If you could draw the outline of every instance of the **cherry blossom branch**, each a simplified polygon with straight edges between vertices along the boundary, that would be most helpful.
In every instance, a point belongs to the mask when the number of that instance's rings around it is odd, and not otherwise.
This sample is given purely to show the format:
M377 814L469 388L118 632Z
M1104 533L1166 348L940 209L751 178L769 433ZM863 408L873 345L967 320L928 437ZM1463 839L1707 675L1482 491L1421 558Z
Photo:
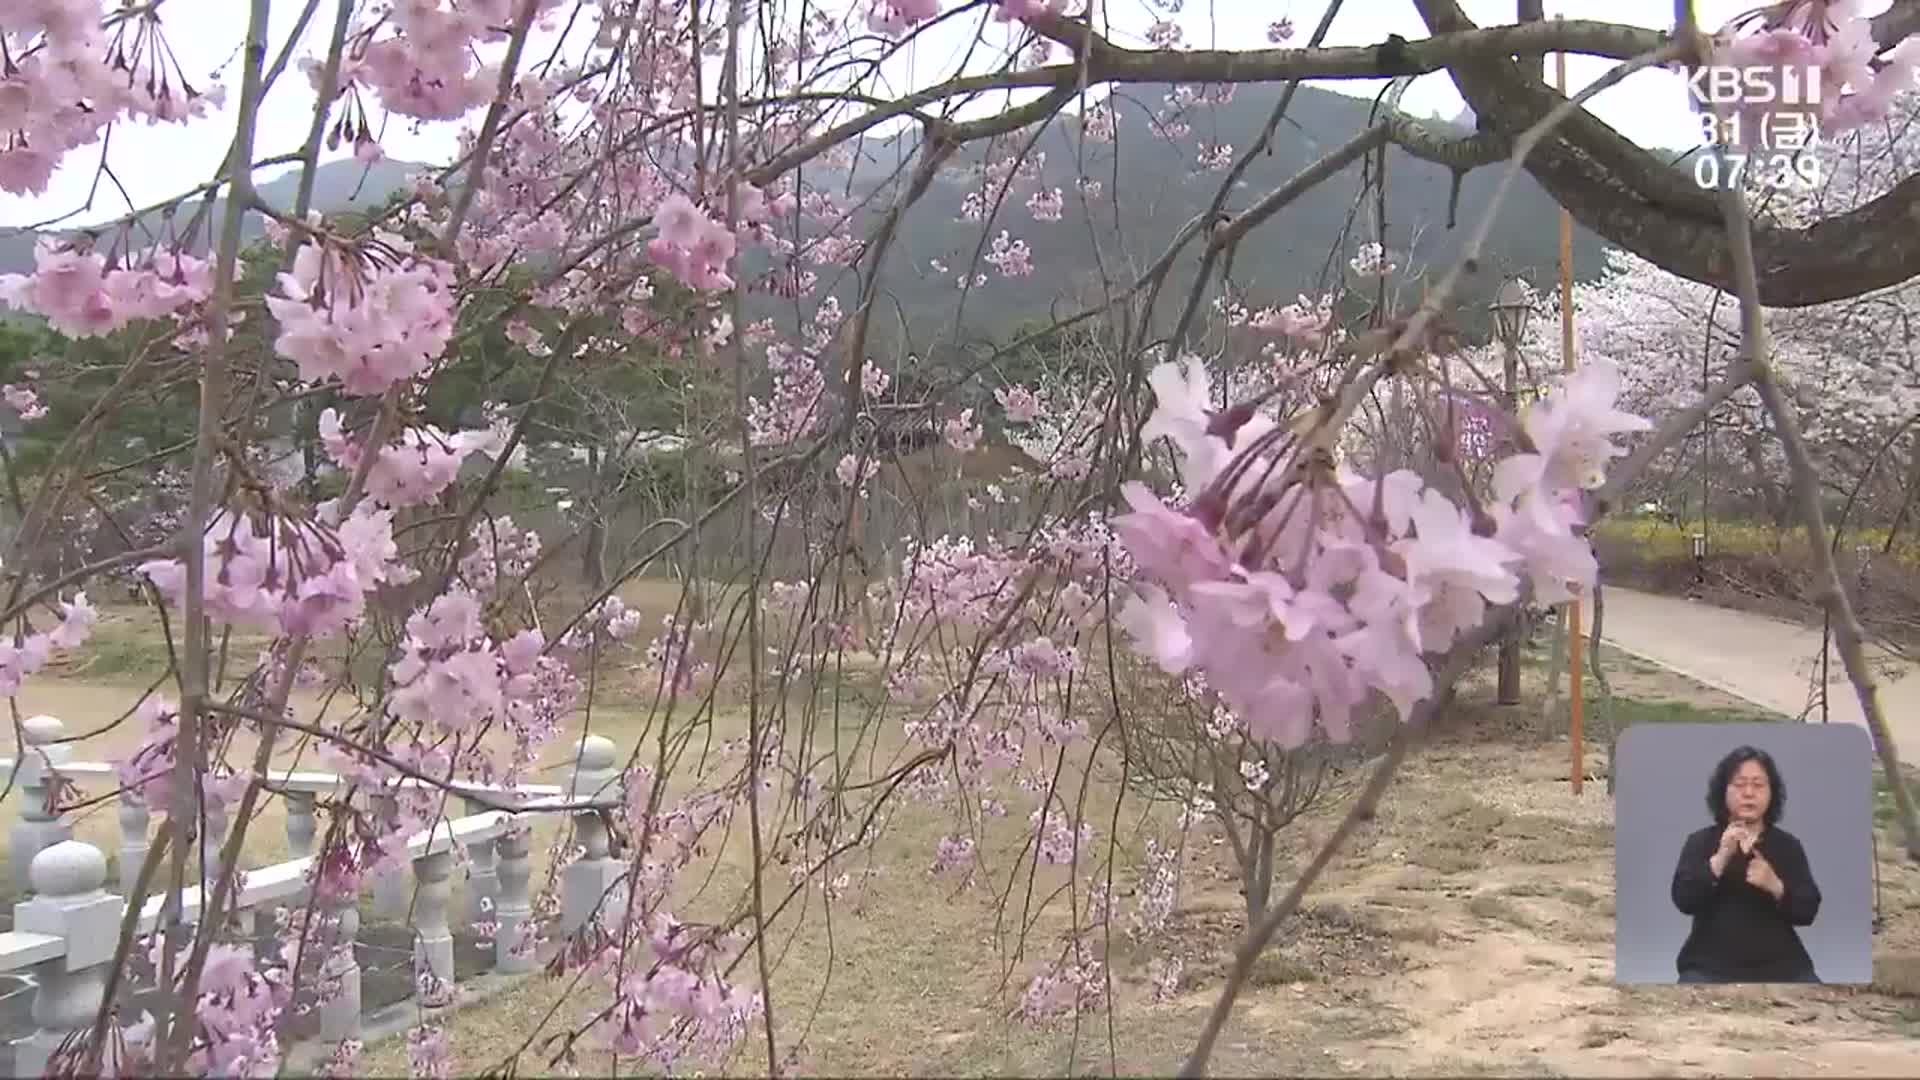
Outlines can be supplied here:
M1223 275L1230 274L1237 236L1223 237L1225 229L1215 226L1214 241L1204 250L1184 307L1168 340L1167 351L1174 355L1182 355L1192 322L1206 293L1215 262L1224 254L1227 259ZM1285 115L1300 85L1296 77L1286 83L1259 136L1222 179L1205 213L1206 220L1216 221L1226 202L1257 155L1267 150L1274 132ZM1308 176L1344 152L1338 150L1307 169L1294 181L1282 186L1272 207L1250 220L1247 228L1275 212L1286 203L1340 170L1353 159L1341 160L1322 175ZM1342 0L1332 0L1326 7L1308 42L1308 49L1319 48L1342 6ZM1084 63L1091 67L1092 55L1099 49L1076 48Z
M321 69L315 105L307 135L299 154L301 173L294 203L290 216L303 222L311 205L317 178L318 156L323 142L330 104L337 94L342 58L355 4L353 0L337 0L334 23ZM298 235L289 235L287 256L289 263L298 246Z
M518 813L525 810L525 802L498 800L490 793L444 776L432 775L378 748L332 730L280 713L215 701L208 707L212 711L240 718L263 726L291 730L342 747L355 756L362 756L391 768L404 777L429 786L446 794L470 800L485 809ZM556 812L604 808L604 801L590 798L582 800L542 800L540 810ZM270 775L264 770L254 774L256 781L266 782Z
M210 654L207 641L205 535L215 499L214 459L224 418L230 343L228 335L243 217L254 194L250 172L239 166L251 160L262 94L269 6L268 0L250 0L243 63L242 85L234 140L226 159L233 185L215 254L214 288L207 305L207 333L188 510L182 525L181 555L185 564L186 586L183 600L184 648L173 793L177 801L198 790L205 764L199 729L209 703ZM188 992L176 997L171 971L186 929L181 921L188 844L185 832L174 848L161 916L166 926L158 1017L155 1030L155 1066L167 1072L183 1061L197 1023L191 1004L198 971L185 972ZM170 814L185 820L185 808L176 803ZM202 934L215 932L209 924Z
M1245 235L1315 187L1337 175L1349 165L1392 139L1393 125L1382 121L1369 127L1306 167L1285 183L1262 197L1253 204L1227 218L1212 230L1209 246L1216 251L1236 246Z
M1719 380L1687 407L1671 414L1619 464L1610 470L1601 487L1585 495L1586 519L1590 527L1609 511L1662 453L1694 431L1706 417L1740 390L1754 381L1756 374L1754 366L1744 357L1728 367Z
M774 996L765 933L767 921L764 890L765 835L760 794L767 725L775 719L764 710L760 684L761 640L760 603L762 563L755 558L747 585L746 644L748 655L748 792L749 840L754 869L750 883L751 910L756 930L754 950L760 986L760 1012L769 1080L780 1076ZM723 0L727 5L725 56L721 93L728 106L723 150L729 177L739 175L741 158L739 112L740 27L746 16L744 0ZM747 394L747 366L744 342L733 340L733 406L736 411L748 507L755 506L758 468ZM858 316L855 347L848 359L847 391L854 402L859 400L859 365L864 356L864 336L872 308L870 296ZM738 183L727 183L723 223L729 230L738 227L741 193ZM746 545L750 554L758 550L758 515L749 513L746 520ZM740 292L734 289L730 296L731 318L741 318ZM929 157L928 180L907 198L909 204L925 192L937 155ZM872 274L877 275L889 243L884 243L875 256ZM698 0L694 0L695 20L698 24ZM889 241L897 212L886 233Z
M125 908L114 955L108 967L109 974L101 1005L86 1043L85 1063L97 1069L105 1048L107 1031L119 1001L118 987L128 972L127 961L137 937L137 930L153 881L178 829L176 821L170 818L162 822L138 870L131 893L125 899Z
M1741 306L1742 350L1755 387L1771 419L1788 466L1797 509L1807 535L1822 604L1830 616L1838 652L1857 697L1895 804L1910 860L1920 864L1920 814L1907 787L1896 741L1886 723L1875 675L1864 651L1865 634L1834 556L1822 505L1823 491L1794 409L1779 384L1771 362L1770 340L1759 295L1752 242L1744 196L1737 186L1727 185L1720 194L1733 258L1732 272Z
M1576 220L1614 244L1688 279L1731 291L1725 226L1715 200L1663 159L1638 146L1595 117L1582 112L1529 162L1529 171ZM1920 268L1920 240L1907 225L1920 198L1920 176L1908 178L1866 204L1803 228L1753 225L1762 302L1775 307L1801 307L1854 296L1906 281ZM1478 120L1500 131L1518 131L1534 123L1564 97L1533 72L1502 57L1468 57L1447 70ZM1435 35L1477 29L1454 0L1414 0L1423 20ZM1913 0L1905 0L1874 21L1874 40L1889 48L1920 24ZM1678 59L1698 62L1698 51L1690 47Z
M483 182L504 106L535 9L535 0L524 1L477 144L458 202L439 238L442 246L452 252L465 219L463 214ZM276 740L274 727L264 730L255 752L253 772L235 814L236 822L222 846L219 863L223 868L236 867L262 786L261 780L271 759ZM283 712L310 639L308 633L298 633L288 642L277 679L267 698L270 709ZM217 882L205 915L208 926L218 926L237 882L236 876L226 871ZM209 933L197 935L187 969L185 999L192 1000L213 938ZM383 395L380 411L368 440L369 447L383 446L389 426L397 420L397 388ZM340 502L345 507L356 503L378 456L367 452L358 463ZM494 480L503 469L506 454L495 462ZM237 184L232 201L240 204L243 193ZM246 200L254 202L249 184ZM199 562L197 554L189 567ZM185 713L183 692L183 732Z
M132 564L169 555L176 549L171 545L147 547L131 550L86 564L66 573L10 604L0 615L0 623L8 623L34 606L54 596L68 586L83 582L92 577Z
M1026 19L1028 27L1086 57L1089 83L1237 82L1278 82L1293 79L1348 79L1414 76L1440 71L1470 59L1540 55L1567 52L1622 60L1659 49L1667 43L1666 33L1613 23L1570 19L1440 33L1412 41L1393 35L1378 45L1230 50L1137 50L1116 46L1089 28L1084 18L1042 14Z
M477 192L485 177L503 114L507 107L519 63L537 6L536 0L523 0L514 21L506 55L499 69L497 88L483 120L465 182L457 196L441 239L443 245L451 255Z

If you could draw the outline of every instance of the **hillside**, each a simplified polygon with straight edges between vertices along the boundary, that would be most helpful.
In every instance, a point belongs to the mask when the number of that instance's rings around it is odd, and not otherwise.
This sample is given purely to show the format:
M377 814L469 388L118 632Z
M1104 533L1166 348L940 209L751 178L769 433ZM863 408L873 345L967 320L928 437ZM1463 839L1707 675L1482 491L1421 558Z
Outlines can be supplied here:
M1016 180L993 227L1028 243L1036 273L1030 278L1007 281L983 266L989 281L967 297L967 336L1074 310L1097 295L1101 274L1122 285L1160 256L1182 225L1206 209L1225 173L1201 169L1201 149L1225 142L1244 148L1258 135L1279 94L1279 87L1243 87L1229 102L1189 108L1181 118L1191 130L1175 140L1165 136L1166 100L1175 87L1133 86L1115 98L1115 137L1105 144L1081 141L1077 118L1057 119L1033 145L1047 157L1036 178ZM1343 273L1358 244L1373 237L1373 196L1356 208L1364 173L1358 163L1304 195L1252 234L1234 258L1232 280L1251 306L1291 301L1298 293L1318 293ZM884 275L885 288L919 338L950 333L959 273L981 241L981 223L958 218L966 194L984 187L976 165L986 155L970 146L972 167L948 168L902 225L900 240ZM1402 310L1420 299L1421 279L1436 280L1456 256L1500 181L1498 166L1473 171L1462 182L1454 227L1448 227L1449 171L1392 149L1387 161L1388 248L1400 268ZM1558 274L1558 206L1524 174L1508 198L1485 252L1486 272L1463 285L1461 324L1475 328L1504 274L1520 274L1545 291ZM1257 158L1226 205L1229 212L1246 207L1350 138L1368 122L1369 101L1304 86L1297 94L1268 154ZM869 145L852 187L890 197L913 136ZM1170 324L1190 287L1198 245L1188 246L1156 314ZM1575 224L1575 276L1585 281L1601 272L1604 241ZM1057 188L1064 193L1064 213L1059 221L1035 221L1024 204L1029 193ZM1080 174L1101 180L1102 193L1083 209L1073 181ZM990 157L1011 157L1032 134L1030 130L991 149Z
M1130 86L1114 97L1115 138L1082 146L1077 117L1061 117L1041 132L1032 149L1046 158L1035 174L1016 182L991 229L1026 241L1032 253L1034 276L1007 281L985 266L988 281L966 297L964 338L1004 337L1021 325L1074 310L1099 293L1101 276L1123 285L1160 255L1180 227L1206 207L1222 174L1199 167L1201 149L1225 142L1245 147L1260 130L1280 90L1277 86L1242 87L1230 101L1189 106L1176 119L1191 129L1174 139L1164 134L1172 86ZM893 338L903 320L914 343L952 339L959 270L971 263L982 225L959 217L967 193L983 188L978 165L1019 152L1031 130L989 146L968 146L903 222L883 276L886 316L875 330ZM1364 173L1358 163L1299 199L1244 242L1232 266L1233 281L1252 306L1284 302L1331 285L1359 243L1372 236L1373 197L1356 207ZM1499 168L1476 169L1462 183L1454 227L1448 227L1449 172L1393 149L1388 154L1386 212L1390 253L1401 266L1399 307L1417 302L1423 280L1432 280L1450 263L1498 184ZM1462 288L1460 323L1479 330L1486 301L1505 274L1520 274L1545 290L1557 275L1557 207L1530 178L1520 177L1489 243L1485 272ZM1243 208L1349 138L1368 121L1369 101L1303 86L1268 152L1256 161L1227 205L1229 211ZM861 142L851 174L812 167L809 180L873 208L856 215L867 226L891 203L917 135ZM349 159L319 169L315 206L328 211L377 204L425 166L386 161L368 171ZM1190 245L1159 304L1157 319L1174 319L1196 265ZM1575 274L1584 281L1601 271L1603 242L1576 225ZM31 268L32 235L0 236L0 272ZM1035 221L1024 205L1029 193L1058 187L1066 198L1060 221ZM821 271L822 285L850 304L858 290L852 270ZM275 205L291 205L297 177L289 171L260 188ZM1101 178L1101 194L1083 209L1073 179L1080 174ZM792 307L765 296L750 305L758 315Z

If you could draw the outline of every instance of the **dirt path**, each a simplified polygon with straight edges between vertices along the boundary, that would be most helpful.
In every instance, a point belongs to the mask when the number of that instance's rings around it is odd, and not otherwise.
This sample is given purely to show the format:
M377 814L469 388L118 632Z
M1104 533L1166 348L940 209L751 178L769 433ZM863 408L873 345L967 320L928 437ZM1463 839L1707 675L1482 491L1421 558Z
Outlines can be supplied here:
M1603 639L1616 647L1772 711L1796 718L1808 711L1818 685L1822 638L1819 626L1809 627L1756 614L1608 585L1604 595ZM1920 670L1881 654L1877 659L1882 707L1897 745L1910 756L1920 752ZM1831 721L1864 726L1864 716L1836 653L1829 658L1829 714Z
M1614 986L1611 807L1600 784L1578 800L1566 791L1562 745L1526 749L1490 742L1434 749L1422 757L1388 801L1378 824L1339 864L1315 902L1366 913L1393 943L1401 970L1366 989L1378 1009L1397 1020L1391 1033L1332 1047L1332 1058L1347 1070L1402 1075L1724 1076L1731 1075L1917 1076L1920 1068L1920 871L1906 865L1882 865L1886 926L1875 942L1876 988ZM1334 995L1334 985L1307 986L1302 1003Z

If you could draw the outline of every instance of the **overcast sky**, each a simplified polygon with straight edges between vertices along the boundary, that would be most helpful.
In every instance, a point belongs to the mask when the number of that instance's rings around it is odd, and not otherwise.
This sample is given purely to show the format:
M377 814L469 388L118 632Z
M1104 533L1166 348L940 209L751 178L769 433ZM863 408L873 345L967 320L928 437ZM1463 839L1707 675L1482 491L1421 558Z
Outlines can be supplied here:
M145 207L188 189L212 174L232 134L232 108L189 125L124 126L114 131L110 162L134 203ZM1243 48L1264 45L1266 25L1285 15L1297 23L1296 42L1304 40L1325 7L1319 0L1108 0L1107 14L1120 44L1143 44L1142 32L1170 6L1185 8L1176 16L1191 47ZM219 70L229 87L229 102L238 99L238 45L244 29L245 0L167 0L163 12L169 41L189 77ZM1641 145L1688 146L1696 131L1678 78L1663 71L1642 72L1596 97L1591 107L1601 118ZM71 154L43 197L24 199L0 193L0 227L26 225L84 206L100 151L96 145ZM1329 44L1375 44L1394 32L1415 39L1426 34L1410 0L1348 0L1331 28ZM312 96L309 84L296 67L281 79L266 102L258 135L258 157L297 150L309 121ZM1599 18L1656 28L1668 26L1672 0L1547 0L1547 15ZM457 125L436 123L418 131L396 120L381 140L391 158L442 163L452 157ZM1464 105L1443 73L1417 79L1403 102L1415 114L1454 117ZM969 38L957 28L947 39L919 44L920 55L889 75L910 80L913 66L950 72L949 52L963 48ZM1757 0L1696 0L1700 20L1710 28L1757 4ZM1512 18L1514 0L1463 0L1468 14L1484 26ZM1576 57L1569 60L1570 81L1576 89L1602 74L1613 61ZM279 0L274 4L273 49L276 53L295 21L300 3ZM97 196L94 211L71 219L79 224L123 212L126 204L108 189ZM323 44L329 28L324 14L315 19L296 55L305 56ZM1372 80L1323 84L1343 92L1371 97L1382 83ZM1006 41L1008 28L995 24L986 31L987 41ZM1882 11L1890 0L1868 0L1867 11Z

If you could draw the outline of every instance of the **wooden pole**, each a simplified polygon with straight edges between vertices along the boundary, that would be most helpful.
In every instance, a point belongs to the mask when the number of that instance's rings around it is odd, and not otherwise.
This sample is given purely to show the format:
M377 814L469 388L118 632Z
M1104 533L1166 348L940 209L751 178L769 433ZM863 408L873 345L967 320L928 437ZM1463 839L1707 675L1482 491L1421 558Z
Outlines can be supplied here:
M1583 728L1584 722L1582 602L1576 596L1568 603L1569 673L1570 690L1569 711L1569 728L1571 755L1570 776L1572 794L1581 795L1584 778ZM1572 373L1576 366L1572 295L1572 219L1569 211L1562 207L1559 217L1560 306L1562 313L1562 355L1564 372ZM1564 94L1567 88L1566 53L1555 54L1557 88Z

